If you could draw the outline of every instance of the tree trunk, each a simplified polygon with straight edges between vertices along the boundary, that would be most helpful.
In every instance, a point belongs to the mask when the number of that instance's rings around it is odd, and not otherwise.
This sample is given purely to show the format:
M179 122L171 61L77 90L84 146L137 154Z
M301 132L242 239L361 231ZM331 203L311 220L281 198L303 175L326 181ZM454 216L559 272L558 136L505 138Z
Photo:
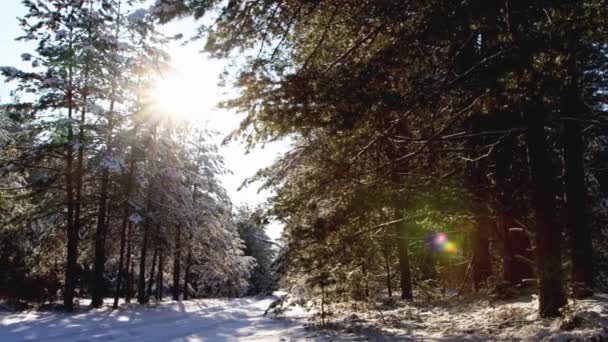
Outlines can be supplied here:
M119 266L117 279L114 298L114 303L113 307L117 309L124 270L123 264L125 248L127 236L127 225L130 225L129 219L130 213L130 198L133 186L133 181L135 169L135 162L133 154L134 147L132 143L131 147L131 151L129 163L129 168L126 181L126 199L123 204L124 206L123 217L121 227L120 253L119 260ZM127 260L127 269L128 271L129 264Z
M66 219L67 241L66 272L65 270L65 286L63 295L63 299L65 310L71 313L74 309L73 301L76 284L77 271L78 243L79 237L77 228L74 224L74 200L73 177L73 148L72 144L73 136L73 130L71 125L71 121L73 112L73 81L72 83L73 71L70 65L68 72L68 88L66 96L68 107L68 117L70 120L68 127L67 141L66 145L65 170L64 174L66 185L65 184L66 194ZM70 41L70 49L72 49L72 44ZM70 38L72 36L70 31Z
M142 304L146 303L145 271L146 260L148 244L149 227L151 223L150 221L150 217L146 217L143 227L142 245L140 255L139 275L138 284L138 302ZM152 189L151 182L148 186L148 191L147 208L146 212L149 213L151 210L151 195Z
M585 105L582 101L575 86L571 84L562 95L562 116L568 116L564 121L564 147L566 198L567 220L566 224L572 264L571 272L573 292L576 298L581 298L592 295L592 253L591 232L587 217L587 210L586 206L587 200L583 155L584 151L581 125L578 120L582 117L581 113L586 110Z
M148 281L148 285L146 295L146 301L149 301L150 297L151 297L152 293L153 282L155 278L155 271L158 253L158 247L154 248L154 252Z
M531 258L529 238L525 232L510 231L511 228L519 227L516 223L515 196L513 189L513 182L510 176L512 172L514 141L512 136L505 137L498 143L495 156L495 174L498 196L497 200L498 204L497 211L497 230L500 246L500 251L502 259L502 280L514 286L521 283L522 279L531 278L534 272L530 264L517 258L516 254L527 258ZM506 129L511 127L502 127Z
M363 263L361 264L362 274L364 278L364 290L365 298L368 299L369 299L370 294L369 287L369 282L367 268L365 263Z
M491 219L489 218L487 210L483 210L487 214L477 218L476 226L473 233L473 278L474 288L477 292L492 274L491 257L489 251L489 232L491 225Z
M159 253L159 260L158 269L156 298L158 302L161 302L163 298L163 283L164 261L164 256L162 250Z
M132 295L132 290L134 267L131 256L132 252L131 250L132 244L131 240L132 238L132 224L130 221L128 224L126 243L127 243L126 262L126 267L127 271L126 280L125 303L130 303Z
M322 326L325 327L325 289L325 285L323 284L321 284L321 295L322 293L321 302L321 310Z
M126 239L126 233L128 221L128 217L129 216L125 215L122 222L121 227L121 236L120 247L119 262L119 266L116 283L114 294L114 300L113 307L115 310L118 306L118 302L119 300L122 281L122 277L124 276L123 266L124 263Z
M392 298L392 281L391 283L392 277L390 267L390 257L388 241L385 241L383 248L384 259L385 263L386 281L386 285L389 298Z
M411 280L411 274L409 256L408 244L406 232L407 225L402 223L395 224L396 240L398 251L400 278L401 298L405 300L412 300L413 298ZM395 218L400 220L401 216L397 214Z
M104 168L102 172L102 178L100 192L100 196L97 221L97 227L95 237L95 247L94 270L93 288L91 306L97 308L102 306L105 289L104 275L105 267L105 245L107 230L107 224L106 220L107 210L108 191L109 181L109 172L107 168Z
M185 270L184 277L184 282L183 299L185 300L189 299L189 293L188 289L190 278L190 269L192 261L192 252L190 248L188 248L188 252L187 254Z
M175 241L174 257L173 274L173 300L179 300L179 293L180 285L179 287L180 271L181 247L181 227L179 224L176 226Z
M106 221L109 184L109 170L107 166L103 166L100 190L100 197L98 209L98 216L95 242L94 276L91 307L101 307L105 290L103 275L105 270L105 242L108 226ZM112 142L112 133L114 121L117 87L118 89L118 70L113 70L111 74L110 99L109 109L107 117L108 119L108 125L106 135L106 158L110 153ZM115 28L115 39L118 40L121 27L121 23L120 19L122 2L118 1L116 12L118 17Z
M526 136L529 153L533 192L532 200L535 217L536 269L539 281L539 315L543 317L556 317L560 315L559 309L567 303L563 288L561 245L561 236L562 228L557 219L556 215L555 192L553 176L554 172L545 139L544 124L544 113L541 105L528 107L525 114L528 128Z
M66 183L66 203L67 209L66 213L67 243L67 251L65 279L65 287L63 295L64 306L67 312L71 312L74 310L73 301L76 284L78 249L78 232L75 228L73 222L73 199L72 176L72 148L67 146L65 175Z

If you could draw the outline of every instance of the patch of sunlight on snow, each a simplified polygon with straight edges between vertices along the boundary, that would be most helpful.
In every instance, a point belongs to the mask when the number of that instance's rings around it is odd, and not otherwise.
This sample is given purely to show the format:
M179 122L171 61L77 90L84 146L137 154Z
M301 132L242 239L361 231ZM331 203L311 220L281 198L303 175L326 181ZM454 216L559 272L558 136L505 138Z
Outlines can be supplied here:
M118 316L116 320L120 322L126 322L130 321L130 318L128 316L122 315L120 316Z

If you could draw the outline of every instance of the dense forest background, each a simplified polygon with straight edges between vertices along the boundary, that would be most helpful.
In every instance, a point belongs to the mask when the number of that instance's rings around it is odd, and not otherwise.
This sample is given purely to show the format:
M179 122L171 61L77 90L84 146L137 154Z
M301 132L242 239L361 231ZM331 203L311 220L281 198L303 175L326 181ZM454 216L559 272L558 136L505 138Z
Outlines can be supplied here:
M66 309L73 308L73 295L92 295L94 307L110 292L129 298L136 294L142 304L171 282L162 276L172 270L174 299L200 295L237 295L267 291L278 276L284 288L302 287L326 300L370 299L382 295L410 300L490 288L493 296L504 298L528 291L539 294L539 315L556 317L569 298L583 298L608 288L608 192L606 118L608 107L608 6L602 1L501 1L159 0L149 9L137 9L137 1L25 0L30 11L23 22L25 39L39 43L36 53L21 56L32 63L33 72L2 67L3 76L18 83L18 98L3 107L0 135L2 141L1 240L2 288L24 292L2 294L11 297L54 294L60 286ZM292 150L252 179L277 192L266 209L235 214L215 176L222 171L221 159L207 142L207 131L187 127L149 108L143 95L150 70L167 63L159 46L165 38L155 34L154 25L184 17L211 18L209 26L202 25L194 38L214 57L238 60L224 75L241 92L222 106L248 115L232 139L241 139L251 146L285 138L293 140ZM262 228L269 217L284 222L284 247L272 250Z

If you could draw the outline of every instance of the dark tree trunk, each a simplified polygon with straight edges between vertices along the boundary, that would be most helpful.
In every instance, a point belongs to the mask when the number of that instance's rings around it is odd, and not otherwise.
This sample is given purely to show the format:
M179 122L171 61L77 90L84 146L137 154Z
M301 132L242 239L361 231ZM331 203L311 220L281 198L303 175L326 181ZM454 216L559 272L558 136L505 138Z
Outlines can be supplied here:
M151 266L149 275L148 284L146 295L146 301L150 301L149 300L152 294L153 283L155 279L155 271L158 254L158 247L154 249L154 252Z
M125 302L130 303L133 293L132 294L133 287L133 283L134 265L132 261L131 255L132 253L131 249L132 245L132 224L130 221L128 224L127 237L126 244L127 242L126 263L127 274L126 277L126 285Z
M129 202L133 186L133 181L135 170L135 162L133 154L134 145L131 145L131 151L129 163L129 168L126 181L126 198L124 205L123 217L121 227L120 253L119 260L119 266L114 298L113 308L117 308L119 299L124 269L124 260L125 246L127 243L127 227L129 224L129 231L130 227L129 216L131 211ZM128 273L130 254L127 259L126 268ZM128 253L130 253L130 245L129 243ZM133 131L137 131L136 127Z
M143 234L141 251L140 256L139 274L138 285L138 303L142 304L146 303L145 280L145 271L146 259L148 244L148 224L146 223L143 228Z
M473 233L473 263L472 265L474 289L478 291L492 274L491 257L489 251L489 233L491 225L491 221L488 210L481 210L487 214L477 218L476 223L477 223Z
M555 190L553 177L554 172L546 141L544 129L544 108L538 105L527 108L525 115L528 127L526 135L529 155L533 192L532 200L535 217L536 268L539 281L539 314L543 317L556 317L560 315L559 309L567 303L563 288L561 245L561 236L562 228L556 217Z
M511 228L519 227L516 221L515 195L513 189L513 181L511 177L513 160L514 138L511 136L506 136L498 143L495 156L495 174L498 196L497 200L498 204L497 213L497 234L499 238L501 256L502 258L502 280L513 285L521 284L522 279L531 278L534 272L530 264L516 257L516 254L531 259L529 238L525 232L510 231Z
M74 310L73 301L76 284L77 270L78 246L78 232L75 228L73 222L73 199L72 176L72 156L71 147L68 146L66 156L66 168L65 172L66 184L66 203L67 209L66 213L67 229L67 252L65 278L65 287L63 295L64 306L67 312L71 312Z
M181 248L181 225L176 225L175 240L174 258L173 273L173 289L172 287L173 300L179 300L179 292L180 288L179 284L180 276L180 270Z
M125 212L121 226L120 254L119 257L119 266L116 283L114 294L114 300L113 307L115 310L118 306L119 299L122 282L122 279L124 275L124 264L126 241L127 237L128 213L128 209L125 209ZM127 271L128 269L128 263L127 265Z
M77 228L74 224L74 210L73 149L72 143L73 137L73 130L70 122L68 125L67 141L66 145L65 170L64 175L65 179L66 199L66 219L67 241L66 272L65 270L65 286L63 296L63 300L66 311L71 312L74 310L73 302L77 279L77 266L79 233ZM74 103L73 102L73 81L72 83L73 71L70 65L68 72L68 80L69 84L66 96L68 108L68 119L72 119ZM70 49L72 49L72 44L70 41Z
M390 254L388 241L385 241L383 248L384 260L385 262L386 284L388 295L391 299L392 297L392 281L391 283L392 277L390 263Z
M592 248L590 227L588 222L586 205L587 201L583 155L584 151L581 125L579 121L582 117L581 113L586 110L585 105L580 98L577 89L573 86L569 86L562 96L562 116L566 116L564 120L564 147L566 198L567 220L566 224L572 264L571 272L573 292L576 297L580 298L592 295Z
M192 260L192 252L190 248L188 248L188 252L187 254L185 270L184 275L184 280L183 299L185 300L189 299L189 292L188 290L190 278L190 271Z
M150 232L151 219L148 215L144 220L142 236L142 245L140 253L139 277L138 282L138 301L141 305L147 302L146 289L146 285L145 270L149 236ZM152 181L148 185L147 194L146 213L150 213L152 210Z
M367 268L365 263L362 263L361 266L362 274L364 278L364 290L365 298L368 299L370 295L369 286L369 282Z
M488 153L487 146L490 142L486 136L480 134L492 128L493 120L485 115L479 114L471 115L469 123L470 130L475 136L467 140L466 145L470 151L469 153L468 172L466 181L466 185L470 193L474 196L473 201L472 209L476 217L475 222L475 227L471 233L473 254L472 265L472 274L474 289L479 290L482 285L492 274L492 270L491 259L489 251L489 237L492 226L490 216L492 211L488 208L489 198L488 194L491 189L491 185L484 171L487 169L487 157L483 157Z
M407 236L406 229L407 225L401 222L395 225L396 239L398 252L399 264L400 278L401 298L405 300L412 300L413 298L411 279L411 275L409 255ZM396 219L400 219L401 215L397 215Z
M94 276L91 307L99 307L103 304L103 300L105 289L104 275L106 258L105 251L105 243L108 226L106 215L107 215L109 185L110 183L108 166L104 166L102 170L100 189L100 196L98 208L97 225L95 239ZM115 107L116 103L115 98L118 90L117 81L118 76L116 72L112 72L109 110L107 115L108 123L106 134L106 157L111 154L112 137L112 133L114 126ZM117 20L115 28L115 38L118 39L121 21ZM121 2L118 2L117 13L121 14Z
M91 306L97 308L102 306L105 289L104 275L105 267L105 245L107 230L107 223L106 219L109 181L109 172L107 168L104 168L102 172L102 176L100 192L100 197L98 209L97 226L95 237L94 277L93 281L92 298Z
M162 251L163 250L159 251L159 260L158 269L156 298L158 302L161 302L163 298L163 283L164 261L164 256Z

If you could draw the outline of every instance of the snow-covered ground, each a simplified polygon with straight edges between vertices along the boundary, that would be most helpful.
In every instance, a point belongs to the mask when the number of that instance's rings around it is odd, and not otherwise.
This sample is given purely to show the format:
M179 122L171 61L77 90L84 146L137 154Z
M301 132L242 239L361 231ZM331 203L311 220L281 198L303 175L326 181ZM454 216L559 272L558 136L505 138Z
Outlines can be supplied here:
M295 341L314 339L304 327L296 322L267 318L262 315L274 298L269 297L264 299L250 298L226 299L210 299L175 302L171 301L145 307L135 305L123 306L117 310L106 308L95 310L82 309L72 314L32 311L20 313L0 313L0 341L68 341L73 342L100 341ZM81 302L82 307L89 303Z
M563 310L563 318L547 319L539 318L537 313L538 303L536 296L524 296L510 300L489 300L490 296L486 293L480 293L474 296L446 298L429 302L404 303L400 300L384 306L380 303L355 302L330 304L328 309L330 313L328 327L340 333L346 333L367 336L374 341L583 341L608 342L608 294L597 294L592 298L581 300L572 300ZM303 312L313 315L318 311L318 303L305 302L300 299L288 297L282 307L286 310L281 314L289 318L293 313L294 317L301 316Z
M277 297L225 299L206 299L177 302L170 301L143 307L136 304L123 305L117 310L109 310L110 301L105 309L86 310L87 302L83 301L80 310L73 314L32 311L18 313L0 312L0 341L71 341L75 342L98 341L305 341L539 341L608 341L608 294L598 294L594 298L572 302L565 309L565 317L556 319L539 319L536 313L537 300L528 298L508 301L489 301L481 297L430 303L396 303L387 307L357 302L330 305L331 316L326 330L311 329L309 318L315 315L317 308L313 303L298 300L286 301L286 305L277 317L264 317L264 312Z

